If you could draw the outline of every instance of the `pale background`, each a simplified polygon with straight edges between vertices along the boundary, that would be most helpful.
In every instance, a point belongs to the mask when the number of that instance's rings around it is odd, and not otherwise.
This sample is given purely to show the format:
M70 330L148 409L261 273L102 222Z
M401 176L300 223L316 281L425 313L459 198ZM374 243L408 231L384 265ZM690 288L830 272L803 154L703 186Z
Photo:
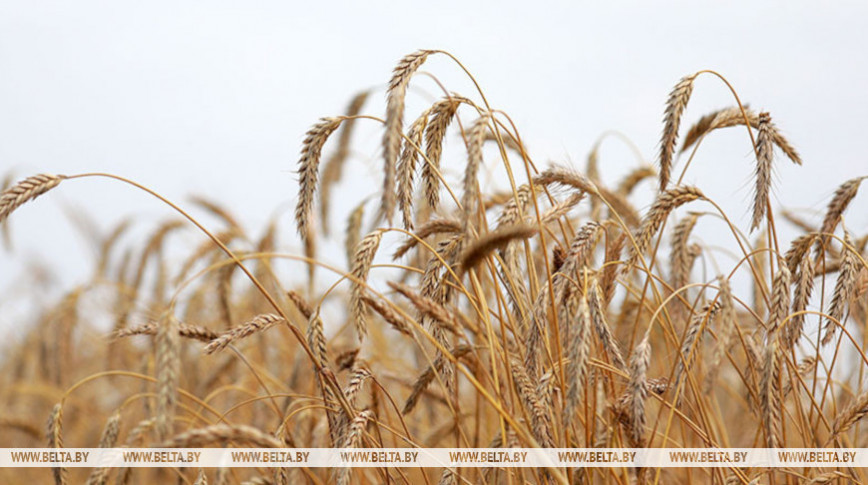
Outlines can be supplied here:
M806 162L800 169L778 154L774 204L813 213L823 210L834 189L847 178L868 174L865 140L868 105L868 9L863 2L826 3L818 10L813 2L730 2L699 5L693 2L596 2L587 6L574 2L223 2L0 1L0 176L13 170L19 178L39 172L68 173L107 171L131 178L184 205L188 194L206 195L225 203L255 236L276 209L283 207L281 242L287 249L299 248L289 211L297 191L294 169L304 131L321 116L340 114L353 94L363 88L378 87L364 111L381 117L384 107L383 87L399 57L422 47L450 50L474 73L493 106L511 114L538 164L554 161L582 166L593 143L605 130L615 129L631 137L649 163L657 152L663 108L668 92L681 76L707 67L724 74L753 108L768 110ZM35 261L55 274L51 292L86 280L95 259L85 237L67 215L82 210L103 229L127 215L139 218L141 234L171 212L144 194L105 180L72 181L17 212L10 218L15 252L0 251L0 327L17 336L24 288L33 274L26 267ZM707 139L686 178L724 205L746 230L754 159L744 129L730 129ZM369 122L356 136L360 149L351 172L355 181L343 185L331 219L342 226L347 209L380 187L379 130ZM708 111L733 104L728 90L708 75L699 79L684 119L687 125ZM611 139L601 149L602 178L611 183L637 164L629 149ZM435 56L423 67L456 92L473 96L472 87L453 63ZM856 234L864 234L866 224L857 207L846 221ZM417 77L415 100L434 92L430 80ZM854 203L864 207L868 197L862 196Z

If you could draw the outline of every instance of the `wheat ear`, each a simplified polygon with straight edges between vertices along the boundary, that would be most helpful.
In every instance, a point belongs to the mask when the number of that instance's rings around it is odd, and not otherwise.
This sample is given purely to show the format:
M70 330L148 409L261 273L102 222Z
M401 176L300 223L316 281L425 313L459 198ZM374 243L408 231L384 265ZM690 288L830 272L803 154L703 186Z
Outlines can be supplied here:
M822 342L823 346L830 343L833 338L838 326L844 324L845 307L854 295L860 266L858 259L852 247L853 242L846 230L844 236L844 245L841 266L828 311L829 317L826 322Z
M436 211L439 205L440 187L439 174L443 143L447 128L455 117L456 113L464 98L452 96L437 102L431 109L431 119L425 131L426 157L426 163L422 166L421 175L426 200L430 208Z
M697 75L693 74L682 78L670 93L664 116L664 128L661 140L661 146L658 160L659 168L659 192L665 191L670 177L672 160L676 145L681 117L692 93L694 81Z
M310 225L312 216L312 210L317 188L319 166L322 154L322 148L329 137L340 125L344 118L327 117L322 119L308 131L302 145L301 156L298 163L299 185L299 193L295 213L295 217L298 231L302 238L307 239L312 238Z
M820 237L817 243L817 256L820 257L820 249L824 248L827 244L830 236L835 230L839 223L844 212L858 192L861 182L867 177L859 177L848 180L839 186L829 204L820 229Z
M276 325L285 322L283 318L274 314L262 314L255 317L249 321L224 333L206 346L204 350L204 354L210 354L223 349L234 341L244 339L255 333L263 332Z
M753 207L751 227L751 231L755 230L759 227L766 215L767 209L769 205L769 199L772 175L773 145L771 119L768 113L763 112L759 114L757 141L757 161L755 177L756 181L753 203Z
M113 448L117 441L120 424L120 416L119 412L115 412L107 421L103 430L100 441L98 445L99 448ZM107 480L110 468L101 467L95 469L88 478L87 485L104 485Z
M47 422L47 439L49 448L63 448L62 429L62 408L61 404L56 404L52 410ZM52 471L55 483L55 485L65 485L66 481L67 471L66 467L52 467Z
M360 340L363 340L367 332L367 316L365 307L362 297L365 293L367 277L383 234L381 230L376 230L363 238L356 247L351 273L352 277L352 286L350 307L351 309L351 316L354 323Z
M399 153L401 144L406 90L411 77L433 51L427 50L419 50L402 58L394 70L388 89L385 123L385 131L382 143L384 158L384 180L382 201L380 210L386 221L391 222L395 204L395 192L394 188L396 163Z
M486 256L495 251L504 247L512 241L528 239L537 233L537 228L529 225L521 224L516 225L503 227L486 234L467 246L458 258L459 263L463 271L467 271L479 265Z
M63 180L68 177L62 175L40 174L25 179L5 190L0 195L0 223L4 222L10 214L26 202L31 201L55 187Z
M630 256L628 260L631 265L636 263L639 257L648 250L652 239L672 210L686 203L699 199L705 199L704 195L698 188L687 186L679 186L660 193L647 214L643 219L641 224L634 237L636 245L630 247Z
M167 315L161 321L155 337L155 361L157 384L157 399L155 429L159 440L164 439L173 432L173 420L177 403L178 384L180 368L180 346L178 326L178 321L171 315Z
M634 349L630 360L628 392L629 414L629 435L632 447L644 447L644 430L646 421L645 406L645 401L648 391L646 385L647 373L650 363L651 349L647 334L643 339Z
M422 144L424 132L428 122L430 110L426 110L412 123L407 133L407 139L403 146L397 167L397 181L398 185L397 192L399 208L402 214L404 229L412 231L414 226L413 217L413 187L416 168Z
M236 425L216 424L188 431L177 435L161 444L159 448L190 448L218 442L228 442L248 443L263 448L280 448L284 446L283 442L269 434L251 426L245 425Z

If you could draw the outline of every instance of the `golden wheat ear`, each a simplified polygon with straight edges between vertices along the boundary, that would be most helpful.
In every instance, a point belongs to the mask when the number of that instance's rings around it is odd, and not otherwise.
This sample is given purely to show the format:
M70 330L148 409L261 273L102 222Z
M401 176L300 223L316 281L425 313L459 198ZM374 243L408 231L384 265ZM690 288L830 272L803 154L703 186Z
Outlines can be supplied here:
M299 185L299 192L295 216L298 231L302 238L311 238L311 231L310 227L314 200L317 188L319 167L323 147L331 134L341 125L343 118L329 117L331 118L323 118L308 131L302 145L301 156L298 163Z
M33 200L57 186L67 177L63 175L39 174L25 179L5 190L0 195L0 223L4 222L10 214L27 202Z
M664 128L661 140L660 154L658 158L659 170L659 191L664 192L669 182L673 155L675 151L681 118L692 93L694 80L698 74L683 77L670 93L664 116Z
M400 150L403 128L403 119L407 86L413 75L433 51L429 50L419 50L402 58L394 70L389 85L387 97L387 105L385 121L385 131L382 143L385 169L382 199L380 210L385 220L391 223L395 205L395 192L394 188L396 171L396 163Z

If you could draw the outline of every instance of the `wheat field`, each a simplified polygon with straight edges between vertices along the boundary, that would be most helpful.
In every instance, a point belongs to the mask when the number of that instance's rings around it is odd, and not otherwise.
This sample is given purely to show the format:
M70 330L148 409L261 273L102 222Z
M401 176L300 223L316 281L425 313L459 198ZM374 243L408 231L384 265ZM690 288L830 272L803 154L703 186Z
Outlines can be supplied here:
M42 174L5 182L0 202L0 223L27 215L27 204L85 178L147 192L167 216L144 240L123 238L136 221L126 219L102 238L93 274L24 323L26 338L3 347L0 370L0 447L228 446L287 447L760 447L868 447L862 419L867 413L868 236L852 232L845 219L864 178L842 181L819 219L775 207L771 193L774 165L803 162L770 113L752 111L719 72L701 71L681 78L667 96L656 164L639 165L618 183L605 183L596 146L582 165L536 161L509 115L488 103L484 90L458 94L446 89L421 114L405 109L414 77L431 56L445 57L473 78L456 57L445 51L421 50L401 58L387 83L385 109L366 90L350 101L345 113L317 120L306 134L297 163L293 223L276 218L256 236L242 229L243 214L232 213L215 197L176 202L116 173ZM432 469L346 468L204 469L151 468L101 469L0 469L3 483L364 483L616 483L866 483L865 471L854 468L724 468ZM682 183L692 163L703 163L703 140L726 128L740 130L753 148L752 197L745 208L751 223L742 226L697 186ZM353 162L353 131L358 122L378 125L382 139L375 195L352 202L355 209L342 215L330 210L347 165ZM688 109L696 78L710 77L732 89L732 106L699 116ZM181 231L197 234L199 244L178 249L169 241ZM650 204L636 200L640 185L655 191ZM783 225L800 232L792 241L779 238ZM218 225L202 223L190 209L206 212ZM300 240L303 251L287 251L283 240ZM498 173L506 188L487 183L489 173ZM93 322L110 321L108 331Z

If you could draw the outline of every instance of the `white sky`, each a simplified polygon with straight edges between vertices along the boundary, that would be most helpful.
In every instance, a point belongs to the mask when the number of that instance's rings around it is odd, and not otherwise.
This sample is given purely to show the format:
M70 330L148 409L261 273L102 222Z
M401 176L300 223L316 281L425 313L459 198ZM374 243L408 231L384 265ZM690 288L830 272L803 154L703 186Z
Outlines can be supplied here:
M125 2L0 0L0 176L12 170L21 177L40 172L67 173L106 171L132 178L181 203L193 192L222 201L243 219L254 235L277 206L293 204L297 188L293 172L304 131L321 116L339 114L356 90L384 85L399 57L420 48L448 49L475 74L492 105L511 114L537 163L571 161L582 164L596 137L611 128L629 135L650 162L655 158L666 94L680 77L706 67L723 73L751 106L767 111L802 154L805 167L791 167L783 156L777 156L776 205L821 211L837 185L852 176L868 174L864 138L868 108L868 9L863 2L830 2L817 9L814 2L716 2L592 2L395 2ZM54 270L67 285L85 279L93 258L63 208L82 209L105 226L129 214L152 222L172 214L143 194L104 180L72 181L16 213L11 220L16 253L0 252L0 288L7 288L22 275L24 261L37 260ZM744 130L729 130L707 140L686 178L724 205L746 229L753 159ZM364 148L357 171L372 177L344 185L332 220L342 225L345 210L379 187L378 132L372 127L357 137ZM684 118L687 125L712 109L732 105L732 98L722 83L707 75L699 80ZM600 154L604 179L613 182L637 162L617 141L608 141ZM424 67L453 90L473 96L468 80L446 58L432 58ZM365 111L379 116L384 112L382 88L370 100ZM290 214L283 217L283 242L296 244ZM865 233L865 218L847 220L857 234ZM9 319L0 300L0 327ZM431 80L416 78L431 93ZM1 299L18 293L2 291Z

